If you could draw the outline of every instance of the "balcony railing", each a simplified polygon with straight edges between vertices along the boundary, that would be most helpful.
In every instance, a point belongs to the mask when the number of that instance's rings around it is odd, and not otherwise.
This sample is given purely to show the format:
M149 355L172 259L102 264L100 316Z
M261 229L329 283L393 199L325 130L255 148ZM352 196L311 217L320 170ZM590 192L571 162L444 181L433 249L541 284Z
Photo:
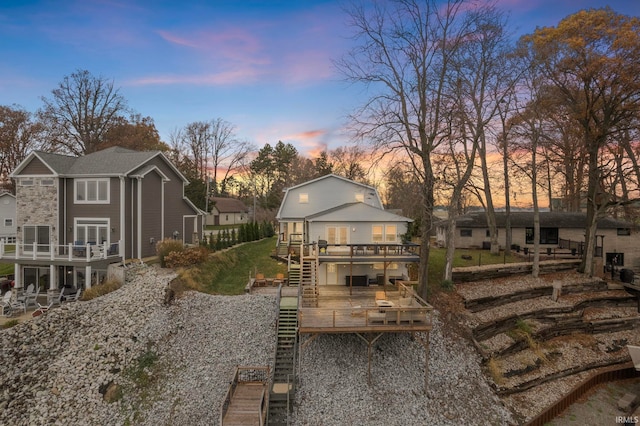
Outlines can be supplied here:
M33 260L69 261L90 262L94 261L121 257L121 242L111 243L93 244L79 245L71 243L64 245L57 245L30 243L28 244L7 244L0 239L0 259Z
M375 244L371 243L365 244L329 244L321 240L316 243L306 244L304 247L306 256L316 253L320 256L340 256L358 258L373 258L414 257L419 260L420 252L420 245L415 243L400 243L394 244L386 243Z

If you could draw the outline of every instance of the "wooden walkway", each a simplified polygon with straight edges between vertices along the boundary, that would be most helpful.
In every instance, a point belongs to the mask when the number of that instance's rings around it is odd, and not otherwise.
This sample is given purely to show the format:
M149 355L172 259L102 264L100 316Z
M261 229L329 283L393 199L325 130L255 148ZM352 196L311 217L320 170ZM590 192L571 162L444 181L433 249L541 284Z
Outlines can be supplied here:
M228 390L223 401L220 416L220 425L229 426L237 426L252 425L261 426L265 424L268 401L269 367L240 367L239 365L236 369Z
M223 420L223 425L228 426L243 426L254 425L259 426L264 424L264 419L260 418L263 414L261 410L263 400L267 391L267 383L239 383L236 388L226 413Z

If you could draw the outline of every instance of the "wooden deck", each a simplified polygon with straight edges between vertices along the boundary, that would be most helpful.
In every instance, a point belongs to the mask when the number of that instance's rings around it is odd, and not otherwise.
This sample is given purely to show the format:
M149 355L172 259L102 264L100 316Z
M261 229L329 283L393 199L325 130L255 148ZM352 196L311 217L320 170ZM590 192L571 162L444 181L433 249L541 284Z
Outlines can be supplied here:
M318 286L318 307L299 307L299 333L319 334L324 333L373 333L396 332L417 332L430 331L432 327L432 312L433 308L421 299L408 287L401 285L397 288L386 286L386 292L382 286L360 287L353 287L350 294L349 286ZM392 303L393 307L381 307L376 305L376 292L385 291L386 300ZM400 299L409 297L413 299L411 306L401 306Z
M229 406L223 420L223 425L228 426L238 426L253 425L260 426L264 424L263 413L261 409L263 400L267 389L267 383L239 383L236 387Z

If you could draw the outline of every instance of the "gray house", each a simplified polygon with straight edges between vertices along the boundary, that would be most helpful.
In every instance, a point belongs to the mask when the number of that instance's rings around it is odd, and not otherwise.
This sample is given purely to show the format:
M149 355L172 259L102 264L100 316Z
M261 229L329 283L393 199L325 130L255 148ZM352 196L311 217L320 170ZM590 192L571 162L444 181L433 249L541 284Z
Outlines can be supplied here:
M617 266L640 270L640 250L635 240L636 234L632 224L613 218L606 217L598 219L595 256L605 264L615 263ZM541 249L554 251L562 249L580 254L583 249L587 214L578 212L540 212L540 231L539 242ZM460 216L456 219L455 248L487 248L490 244L489 227L487 221L486 213L482 211ZM512 236L512 244L520 250L532 250L534 245L533 226L533 212L511 212L510 217ZM506 232L506 213L497 211L498 240L501 247L505 246ZM447 221L441 221L436 226L436 243L441 246L445 245Z
M40 284L40 290L55 290L63 286L86 288L103 280L109 265L126 259L140 259L155 255L155 243L165 238L178 239L188 244L196 244L201 237L203 213L184 196L185 178L160 151L140 152L114 147L80 157L74 157L44 152L32 152L10 175L15 180L16 194L16 221L17 238L15 251L9 252L0 245L0 262L15 264L15 284L18 289L29 283Z
M403 242L402 237L406 232L411 219L384 210L378 193L375 188L336 175L330 174L287 189L276 217L279 223L278 252L282 258L292 253L313 260L315 270L311 275L322 285L358 285L381 284L383 280L408 279L408 264L419 261L418 246Z
M7 243L13 244L16 240L16 203L15 196L7 192L0 193L0 240L3 240Z

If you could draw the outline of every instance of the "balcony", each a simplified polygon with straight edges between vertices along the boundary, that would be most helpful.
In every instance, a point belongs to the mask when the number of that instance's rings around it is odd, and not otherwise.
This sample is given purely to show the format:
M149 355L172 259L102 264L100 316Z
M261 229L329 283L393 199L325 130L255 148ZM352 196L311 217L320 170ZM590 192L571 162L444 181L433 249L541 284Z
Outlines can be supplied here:
M113 261L121 258L121 248L124 248L120 241L109 244L105 243L101 244L78 244L70 243L66 245L55 245L31 243L29 244L7 244L0 240L0 260L10 260L18 263L21 261L35 261L53 264L81 263L85 264L108 261Z
M413 262L419 262L420 256L420 245L415 243L381 244L328 244L321 239L319 242L305 245L304 256L313 256L317 253L320 260L329 262L346 260L362 262L370 261L373 262L392 261Z

